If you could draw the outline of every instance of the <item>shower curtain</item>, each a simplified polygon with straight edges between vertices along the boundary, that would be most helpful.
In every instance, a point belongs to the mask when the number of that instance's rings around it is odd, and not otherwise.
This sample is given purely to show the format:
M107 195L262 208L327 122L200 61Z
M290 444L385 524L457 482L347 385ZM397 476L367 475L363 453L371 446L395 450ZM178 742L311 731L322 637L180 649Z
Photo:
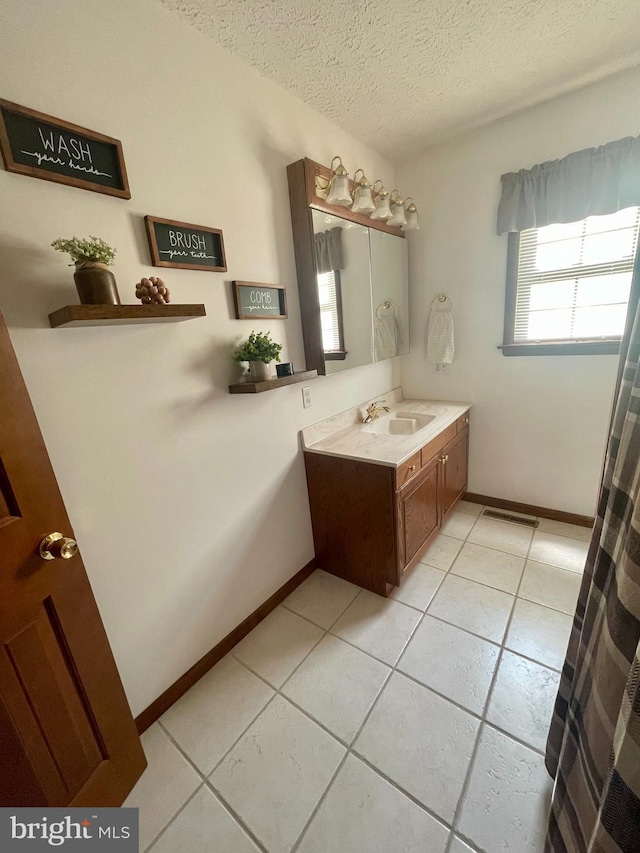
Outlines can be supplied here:
M544 853L640 853L640 313L640 265L637 257L621 356L613 415L596 520L547 744L546 767L556 780Z

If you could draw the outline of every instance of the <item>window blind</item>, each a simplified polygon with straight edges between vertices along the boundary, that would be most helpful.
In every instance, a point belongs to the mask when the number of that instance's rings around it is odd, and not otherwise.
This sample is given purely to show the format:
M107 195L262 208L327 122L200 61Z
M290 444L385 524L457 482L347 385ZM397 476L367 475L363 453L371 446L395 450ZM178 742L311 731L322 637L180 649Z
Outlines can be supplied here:
M610 215L589 217L577 222L552 225L520 232L514 334L514 343L531 343L541 341L583 341L619 339L623 333L640 226L640 207L631 207Z
M323 346L324 352L335 352L343 349L341 338L339 295L335 270L324 273L318 274L318 291L321 319L321 325Z

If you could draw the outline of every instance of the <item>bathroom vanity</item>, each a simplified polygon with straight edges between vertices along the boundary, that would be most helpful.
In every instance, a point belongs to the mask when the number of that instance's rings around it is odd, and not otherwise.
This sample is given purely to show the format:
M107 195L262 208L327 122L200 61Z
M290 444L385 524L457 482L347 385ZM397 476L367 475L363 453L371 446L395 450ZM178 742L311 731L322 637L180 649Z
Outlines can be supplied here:
M467 487L469 424L469 404L459 403L403 400L400 389L383 396L391 410L367 425L362 422L366 408L356 408L303 430L302 436L317 567L386 597L402 580L428 546Z

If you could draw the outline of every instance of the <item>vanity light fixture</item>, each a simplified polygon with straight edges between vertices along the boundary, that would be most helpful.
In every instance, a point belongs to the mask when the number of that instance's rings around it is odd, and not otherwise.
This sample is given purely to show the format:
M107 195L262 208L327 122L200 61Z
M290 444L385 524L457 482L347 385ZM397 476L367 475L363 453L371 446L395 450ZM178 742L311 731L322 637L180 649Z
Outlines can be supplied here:
M391 217L390 200L390 194L384 187L382 181L378 179L373 185L374 201L375 208L371 214L370 218L376 220L386 220ZM379 189L376 189L379 183Z
M366 177L362 169L357 169L354 175L354 183L352 211L357 213L368 214L372 213L375 209L372 192L372 186ZM361 178L358 180L358 173L361 173Z
M405 201L401 198L398 189L392 191L390 199L390 204L392 213L391 217L387 220L387 224L391 226L402 227L406 226L405 205Z
M417 209L413 199L409 197L406 201L406 222L402 229L404 231L412 231L419 230L420 227Z
M331 177L328 194L326 199L327 203L347 207L351 207L353 200L350 193L348 173L344 166L340 157L336 155L331 162ZM338 159L338 166L334 169L333 164Z

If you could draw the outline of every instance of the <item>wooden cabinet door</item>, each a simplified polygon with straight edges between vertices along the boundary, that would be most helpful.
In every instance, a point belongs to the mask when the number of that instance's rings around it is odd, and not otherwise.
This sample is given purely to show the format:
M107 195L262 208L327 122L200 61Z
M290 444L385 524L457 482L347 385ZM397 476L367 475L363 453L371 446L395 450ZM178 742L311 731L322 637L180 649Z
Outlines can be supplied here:
M0 596L0 799L1 807L34 806L120 806L147 764L80 554L74 552L73 533L4 322L0 314ZM44 559L39 550L44 536L56 532L68 537L63 557ZM60 540L51 549L55 555Z
M468 439L469 433L468 429L464 429L450 442L444 448L441 455L442 460L443 484L441 497L442 517L446 515L457 500L467 490L468 452Z
M439 462L437 457L432 462L428 463L418 477L398 493L400 526L404 552L402 562L404 566L409 563L438 524Z

